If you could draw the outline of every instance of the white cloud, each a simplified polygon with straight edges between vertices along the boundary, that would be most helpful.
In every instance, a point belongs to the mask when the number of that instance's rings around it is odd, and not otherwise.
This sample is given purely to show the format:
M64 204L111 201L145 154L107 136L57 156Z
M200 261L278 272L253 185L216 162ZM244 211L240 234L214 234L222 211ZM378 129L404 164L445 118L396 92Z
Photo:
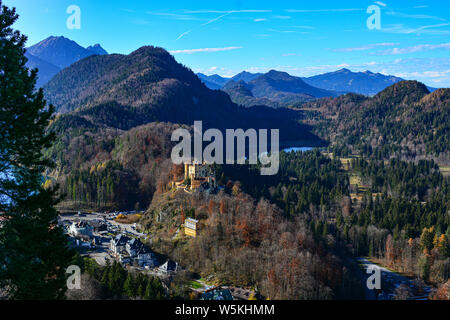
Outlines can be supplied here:
M445 19L439 17L422 14L409 14L392 11L389 11L385 14L403 18L422 19L431 19L436 20L445 21Z
M335 49L332 51L341 52L349 52L360 51L364 51L376 48L376 47L380 47L393 46L397 44L395 43L377 43L375 44L371 44L359 47L345 48L341 48Z
M441 35L450 34L450 30L435 30L433 29L440 28L450 26L450 23L444 23L442 24L428 25L417 28L410 28L406 27L402 24L396 24L391 26L387 28L382 28L381 31L390 33L405 34L432 34ZM433 30L428 30L431 29Z
M281 33L292 34L310 34L312 33L307 31L291 30L281 30L270 28L266 31Z
M179 35L176 40L178 40L185 36L186 35L193 31L194 30L189 30L187 31L186 31Z
M295 25L291 26L279 26L282 28L291 28L306 29L312 30L316 29L316 28L312 26L302 25Z
M252 21L256 22L260 22L267 21L267 19L263 18L258 18L260 19L255 19Z
M323 9L311 10L293 9L289 9L285 10L288 12L295 13L311 13L330 12L343 12L360 11L364 11L367 9L361 8L346 8L348 9L342 8L344 9Z
M377 4L381 6L385 7L388 6L384 3L380 1L375 1L375 4Z
M226 11L218 10L186 10L183 12L188 13L194 14L197 13L226 13L230 12L230 10ZM248 10L231 10L232 12L237 13L269 13L273 11L271 10L255 10L252 9Z
M170 51L170 53L175 54L181 53L190 54L202 52L214 52L229 51L244 48L239 46L240 47L234 47L214 48L206 48L192 49L174 50Z
M146 14L152 15L165 17L174 19L179 20L204 20L190 15L177 14L168 12L163 12L147 11Z
M450 43L444 43L442 44L432 45L428 44L424 44L403 48L395 48L377 52L370 54L381 55L392 55L407 54L426 51L436 50L441 49L446 50L450 50Z
M195 28L182 33L178 36L176 40L178 40L182 38L193 31L194 29L203 27L212 23L218 21L227 16L234 13L242 13L253 12L251 13L258 12L266 12L266 10L241 10L221 11L217 11L211 10L209 11L188 11L186 12L197 13L224 13L219 16L208 21Z

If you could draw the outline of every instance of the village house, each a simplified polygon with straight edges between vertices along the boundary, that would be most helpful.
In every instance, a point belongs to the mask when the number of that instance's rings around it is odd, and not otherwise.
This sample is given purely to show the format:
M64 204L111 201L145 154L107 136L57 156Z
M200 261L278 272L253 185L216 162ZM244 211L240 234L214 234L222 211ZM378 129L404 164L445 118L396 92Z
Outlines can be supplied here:
M117 257L122 264L136 264L141 267L148 267L152 268L157 266L158 264L157 260L154 253L138 239L135 238L131 239L128 237L120 234L110 241L110 249L113 255Z
M158 262L155 255L147 246L143 245L142 245L136 254L135 260L140 267L144 267L153 268L157 266Z
M137 252L141 247L143 245L139 239L134 238L132 239L126 243L126 247L125 245L126 250L130 256L136 256L137 254Z
M106 223L105 223L101 221L93 221L89 224L94 228L94 232L98 232L97 233L104 231L107 231L107 227Z
M111 239L110 244L110 249L113 255L117 257L121 254L125 252L126 252L126 247L127 243L131 240L130 238L122 234L118 234L115 238Z
M90 237L92 236L94 228L88 223L84 221L79 221L81 222L73 222L69 227L68 231L69 235L71 235L75 237L79 237L83 236L91 238Z
M158 268L159 271L164 274L172 274L176 272L178 268L178 264L176 262L169 260L168 259L165 263Z
M191 218L187 218L184 223L184 227L185 235L190 236L195 238L197 234L197 225L199 221L195 219Z

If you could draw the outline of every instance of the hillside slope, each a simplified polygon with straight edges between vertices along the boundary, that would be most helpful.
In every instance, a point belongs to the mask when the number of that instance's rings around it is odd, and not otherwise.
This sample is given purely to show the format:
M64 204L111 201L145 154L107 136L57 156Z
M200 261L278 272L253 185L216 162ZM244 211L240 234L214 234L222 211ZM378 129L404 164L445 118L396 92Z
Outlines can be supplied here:
M36 87L39 88L46 84L49 80L61 70L60 68L50 63L39 58L34 56L28 52L26 52L25 55L28 60L26 66L30 69L38 69L38 77Z
M272 70L267 73L258 76L247 82L243 80L236 82L230 80L223 90L233 97L233 101L240 104L248 106L264 103L264 98L272 102L268 104L282 105L286 105L299 103L325 97L336 97L337 93L313 87L303 81L301 78L292 76L287 73Z
M46 99L56 107L57 112L62 113L72 112L77 116L82 117L97 125L112 127L125 130L154 121L160 121L191 125L197 120L202 120L204 128L212 127L220 129L233 128L255 128L280 129L281 140L316 140L314 136L308 132L308 128L296 122L303 114L292 110L277 110L262 106L248 109L240 107L232 103L228 95L221 91L208 89L192 71L178 63L168 52L161 48L151 47L143 47L128 55L107 55L90 57L75 63L55 76L44 88Z
M317 132L328 139L341 150L355 151L388 159L391 155L399 155L412 158L418 155L447 158L450 151L450 95L450 89L439 89L430 93L425 85L416 81L401 81L387 88L372 98L355 95L347 95L334 99L324 99L308 103L305 107L320 111L325 119L317 128Z
M225 78L222 77L216 74L208 76L202 73L197 73L197 75L202 82L209 88L215 90L220 89L227 83L229 79Z

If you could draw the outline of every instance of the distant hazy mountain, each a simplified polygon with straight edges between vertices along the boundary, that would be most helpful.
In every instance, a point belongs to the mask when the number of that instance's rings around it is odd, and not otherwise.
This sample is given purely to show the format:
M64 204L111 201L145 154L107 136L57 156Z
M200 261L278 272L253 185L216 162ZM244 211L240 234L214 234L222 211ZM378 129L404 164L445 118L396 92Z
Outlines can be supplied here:
M96 44L92 46L88 46L86 49L92 52L93 52L98 55L105 55L109 53L101 47L100 44Z
M273 103L278 104L289 104L302 102L324 97L335 97L338 93L314 87L304 82L301 78L289 75L289 73L272 70L267 73L259 75L247 83L243 79L237 82L230 80L223 90L231 96L234 102L248 106L263 104L265 99L269 100Z
M314 76L302 79L307 83L313 86L323 89L346 93L357 93L371 96L398 82L402 81L404 79L393 76L385 75L378 73L373 73L369 71L361 72L353 72L347 69L342 69L337 71Z
M262 73L252 73L244 71L236 75L231 78L226 78L216 74L209 76L202 73L197 73L197 75L200 79L208 88L213 89L223 89L227 83L234 82L232 83L237 83L241 81L248 82L262 75Z
M60 68L50 63L39 58L34 56L28 52L26 52L25 55L26 56L28 60L27 65L28 68L33 69L39 69L38 77L36 85L39 88L43 86L46 83L55 75L60 71Z
M34 56L51 63L56 66L62 69L74 63L75 62L92 55L101 53L103 54L107 53L98 45L92 46L90 50L82 47L75 42L62 36L60 37L52 36L28 48L27 51Z
M229 80L231 80L235 82L243 81L248 83L249 82L262 75L264 74L262 73L252 73L244 71L234 76Z
M386 88L394 84L405 80L395 76L376 73L370 71L360 72L353 72L345 68L337 71L304 78L300 78L291 76L290 83L295 84L294 79L300 79L310 86L328 91L338 95L348 93L354 93L372 96L380 92ZM262 73L252 73L244 71L229 79L225 78L218 75L208 76L202 74L198 74L201 80L211 89L222 89L230 94L231 90L238 87L238 91L242 89L243 84L235 85L241 81L245 83L249 83L263 75ZM309 94L310 90L304 88L304 83L298 83L300 86L296 92L291 90L290 92ZM317 92L310 95L316 98L324 95ZM427 87L431 93L437 88ZM288 80L284 72L279 73L285 75L284 81ZM282 87L276 91L285 91ZM237 97L236 91L232 96ZM259 102L252 101L252 105ZM254 98L257 98L257 94L254 94ZM325 96L329 96L328 92ZM273 70L270 72L277 72Z
M37 86L40 87L47 83L52 77L62 69L70 65L75 62L92 55L104 55L108 53L98 44L84 48L73 41L64 37L58 37L52 36L28 48L26 55L28 59L27 66L30 68L35 68L39 69Z
M209 88L214 90L217 89L221 89L229 80L230 79L226 78L220 76L216 74L209 76L206 75L202 73L197 73L197 75L202 82Z

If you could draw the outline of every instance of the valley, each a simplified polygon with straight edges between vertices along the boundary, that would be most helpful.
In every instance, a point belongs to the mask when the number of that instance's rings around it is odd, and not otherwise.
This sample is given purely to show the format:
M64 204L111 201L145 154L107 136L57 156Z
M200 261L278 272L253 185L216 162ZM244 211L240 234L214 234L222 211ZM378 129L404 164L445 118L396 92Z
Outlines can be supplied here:
M56 106L58 115L49 128L58 135L58 142L46 152L59 165L48 173L48 186L59 184L66 198L58 207L65 210L99 211L136 210L145 212L139 221L144 243L160 255L178 263L189 273L186 285L190 286L193 279L210 277L215 286L243 288L272 299L350 299L360 297L365 285L358 275L356 257L368 256L389 267L427 281L428 286L437 288L448 277L449 223L449 182L447 176L449 136L446 119L450 110L448 89L438 89L431 93L426 86L417 82L391 79L394 83L371 97L355 94L340 94L322 89L313 89L304 81L276 71L257 75L243 73L226 84L218 77L207 80L224 86L224 91L210 90L189 70L182 67L163 48L143 47L128 55L93 56L75 63L55 76L44 88L48 101ZM206 128L280 128L280 147L286 150L280 154L280 172L274 176L260 176L258 165L212 165L219 189L212 191L193 191L172 186L177 181L183 181L183 167L170 162L170 152L174 145L169 136L177 127L193 131L194 120L202 120ZM383 272L385 289L379 298L414 297L416 286L387 285L387 274ZM198 221L198 230L194 239L184 232L184 223L189 217ZM252 102L235 104L237 97L233 91L236 83ZM425 237L438 238L426 245ZM268 260L275 252L279 252L274 260Z
M175 53L153 44L136 47L126 53L109 53L99 44L83 46L63 36L52 36L25 49L25 38L14 37L10 28L0 40L9 46L1 61L0 99L2 103L0 137L0 165L13 171L16 179L8 179L0 173L0 247L0 275L14 259L13 281L0 283L4 288L23 285L20 279L30 265L39 270L43 282L17 294L24 299L36 297L37 288L50 288L44 298L135 300L393 300L444 299L450 277L450 88L433 88L418 81L370 71L354 71L344 68L307 77L265 67L263 72L243 71L227 78L214 73L215 67L201 73L180 62ZM174 161L175 131L180 130L195 137L187 143L196 153L216 145L214 155L225 153L224 140L238 140L235 129L242 129L243 153L236 156L241 162ZM255 144L279 145L281 151L258 149L258 159L267 158L278 167L274 174L262 174L268 163L248 161ZM84 291L63 288L68 265L79 267ZM381 270L381 287L376 290L367 285L366 268ZM180 52L223 52L244 49L244 46L184 50ZM261 139L262 133L279 130L279 139ZM231 11L202 25L207 25L237 12ZM208 138L202 136L208 129L216 133ZM179 35L178 41L195 29Z

